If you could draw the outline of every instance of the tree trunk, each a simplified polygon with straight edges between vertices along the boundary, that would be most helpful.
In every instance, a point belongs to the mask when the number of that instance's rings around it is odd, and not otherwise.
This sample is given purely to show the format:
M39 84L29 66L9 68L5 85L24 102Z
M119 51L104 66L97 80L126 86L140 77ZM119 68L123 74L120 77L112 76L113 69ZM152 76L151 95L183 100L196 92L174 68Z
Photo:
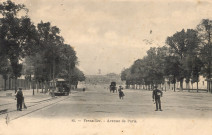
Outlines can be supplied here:
M11 78L9 78L9 90L11 90Z
M32 83L30 79L29 84L29 88L31 91L32 87Z
M184 79L180 80L180 89L183 90L183 80Z
M53 68L52 71L53 69L52 73L53 83L54 90L56 86L55 85L55 57L53 57ZM54 56L54 55L53 54L53 56Z
M39 87L38 89L39 86L37 86L41 84L37 82L39 81L36 81L36 82L37 94L38 92Z
M34 81L32 81L32 83L33 95L34 97Z
M207 88L208 92L210 92L209 89L208 85L209 86L208 81L207 80Z
M43 81L42 84L41 88L42 86L42 94L43 92Z
M211 81L212 83L211 78L211 61L209 61L209 78L208 76L209 80L209 90L212 94L211 85ZM209 35L209 37L210 37L210 36Z
M212 89L211 87L212 85L212 81L210 81L211 85L210 84L210 89Z
M45 81L45 93L46 93L48 88L47 85L47 81Z
M15 89L14 88L14 79L11 79L11 90Z
M4 79L4 91L6 91L6 81L8 80Z
M24 86L23 86L26 91L26 80L24 80L23 83Z
M198 91L198 80L197 82L197 93Z
M17 91L17 77L15 77L15 94Z
M176 81L174 84L174 93L175 91L175 87Z

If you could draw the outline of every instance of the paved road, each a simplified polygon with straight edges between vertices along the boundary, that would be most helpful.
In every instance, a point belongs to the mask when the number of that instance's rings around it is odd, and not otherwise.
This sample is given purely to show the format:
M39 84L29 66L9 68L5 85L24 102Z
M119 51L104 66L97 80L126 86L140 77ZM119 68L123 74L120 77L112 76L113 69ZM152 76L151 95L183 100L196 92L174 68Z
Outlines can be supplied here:
M109 90L102 88L104 87L98 87L89 89L85 92L80 92L72 95L67 99L53 106L48 107L48 109L44 109L38 112L33 113L28 117L43 117L47 118L68 117L117 117L138 118L151 117L186 118L193 118L197 117L206 118L212 118L212 95L207 93L200 93L176 92L170 91L164 92L164 96L162 98L162 107L163 111L155 112L155 105L152 100L152 92L145 90L124 90L125 96L123 100L119 100L118 93L110 93Z
M195 131L195 133L208 134L208 127L212 127L212 123L210 119L212 118L212 95L208 93L202 93L176 92L170 91L164 92L164 95L162 99L162 105L163 111L155 112L155 105L152 101L152 92L145 90L124 90L125 96L123 100L119 100L118 93L110 93L109 90L101 86L88 88L85 92L75 92L65 99L51 105L46 104L41 106L46 106L43 108L32 112L8 124L16 129L20 129L21 122L25 122L29 123L28 127L33 127L31 131L38 133L41 129L45 129L45 131L41 130L43 134L51 133L62 133L67 134L71 132L78 134L79 131L82 131L81 134L89 133L96 134L136 134L164 134L164 132L171 134L179 133L177 134L187 134ZM94 127L98 126L101 128L98 130ZM112 132L111 127L115 127ZM86 132L89 128L90 132ZM180 132L176 131L180 128ZM123 119L126 122L122 122ZM103 128L105 130L99 130ZM200 129L197 132L196 129Z

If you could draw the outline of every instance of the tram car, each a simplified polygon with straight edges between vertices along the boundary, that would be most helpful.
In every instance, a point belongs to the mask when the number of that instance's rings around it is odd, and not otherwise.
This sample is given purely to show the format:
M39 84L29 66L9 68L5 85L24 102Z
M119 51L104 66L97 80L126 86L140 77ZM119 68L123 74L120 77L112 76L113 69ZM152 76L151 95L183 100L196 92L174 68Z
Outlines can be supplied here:
M68 96L70 92L70 88L68 86L68 82L63 79L55 79L55 84L56 88L55 89L51 94L54 94L54 96Z

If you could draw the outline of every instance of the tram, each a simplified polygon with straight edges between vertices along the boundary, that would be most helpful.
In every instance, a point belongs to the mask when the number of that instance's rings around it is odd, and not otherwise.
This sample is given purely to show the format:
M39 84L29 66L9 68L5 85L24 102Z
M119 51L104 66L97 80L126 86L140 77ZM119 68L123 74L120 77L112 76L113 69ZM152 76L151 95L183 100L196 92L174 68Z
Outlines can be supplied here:
M70 92L70 88L68 86L68 82L63 79L57 78L59 79L55 79L55 84L56 88L53 88L53 84L52 82L51 86L53 90L51 94L53 94L55 96L68 96Z

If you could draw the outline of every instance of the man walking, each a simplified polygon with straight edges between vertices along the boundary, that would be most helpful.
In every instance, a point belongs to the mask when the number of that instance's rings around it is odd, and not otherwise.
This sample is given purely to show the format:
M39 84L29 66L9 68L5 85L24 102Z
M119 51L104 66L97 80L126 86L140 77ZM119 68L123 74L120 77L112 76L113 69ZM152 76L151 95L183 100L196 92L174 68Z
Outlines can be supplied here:
M19 89L16 95L17 103L17 111L20 110L18 111L22 111L22 109L23 97L22 88L19 88Z
M123 90L122 92L123 89L120 85L118 90L119 92L119 98L122 99L123 99L124 95L125 97Z
M161 102L160 97L162 97L163 93L161 90L157 89L157 86L155 86L152 94L153 102L155 99L156 106L156 110L154 111L158 111L158 104L159 106L159 110L162 111L161 106Z

